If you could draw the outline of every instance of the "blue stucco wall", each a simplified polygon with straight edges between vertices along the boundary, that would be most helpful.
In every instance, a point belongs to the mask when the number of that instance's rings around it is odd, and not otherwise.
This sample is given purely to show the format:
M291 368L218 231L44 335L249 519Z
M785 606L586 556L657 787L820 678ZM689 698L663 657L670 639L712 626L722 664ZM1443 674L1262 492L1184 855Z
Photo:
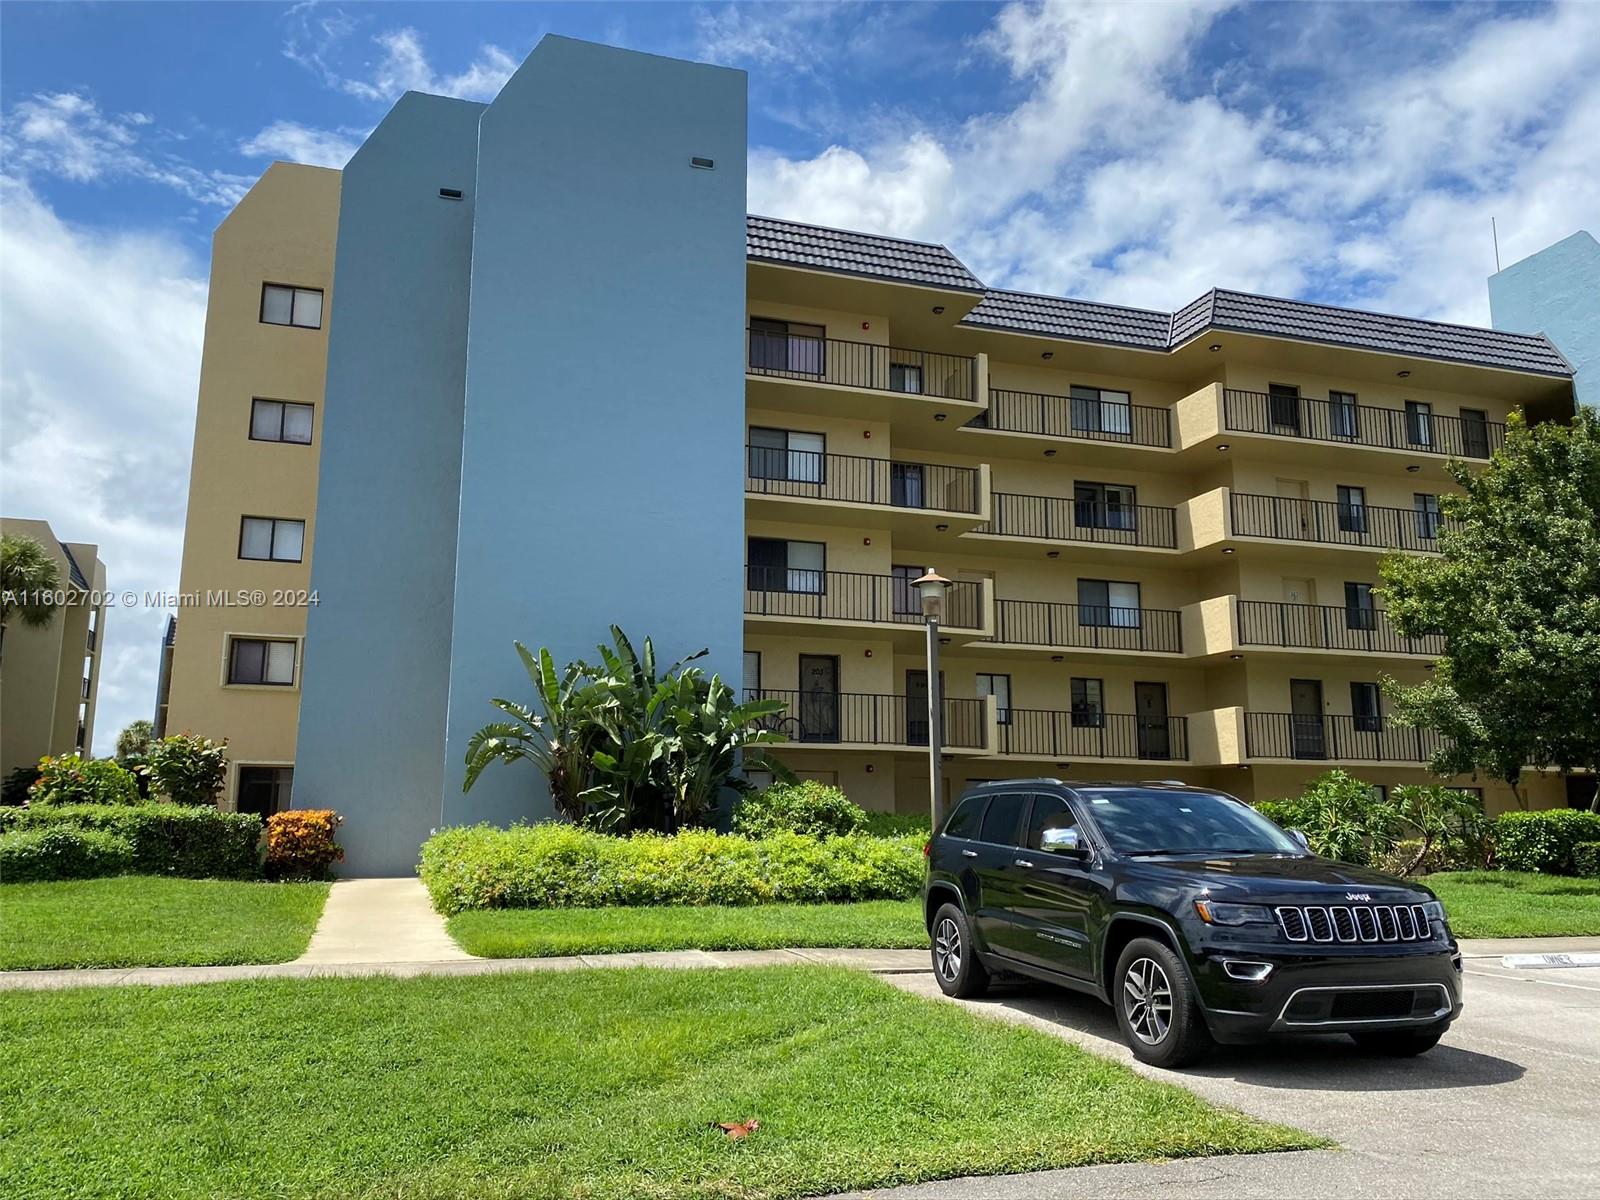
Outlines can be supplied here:
M1575 388L1580 403L1600 407L1600 245L1590 233L1581 231L1491 276L1488 282L1493 326L1510 332L1545 333L1576 369Z
M469 794L460 791L465 744L472 731L495 716L491 696L531 699L530 685L511 644L549 645L558 662L589 656L614 621L638 639L651 635L663 660L709 646L710 667L737 681L742 643L742 477L746 150L746 82L744 73L547 36L481 117L479 153L444 802L448 823L543 816L550 812L541 777L529 766L492 767ZM692 169L691 156L714 159L713 170Z
M419 845L439 822L449 668L477 127L483 105L408 92L375 130L344 171L336 258L311 583L320 601L308 614L293 802L296 807L332 807L345 814L346 875L410 874ZM462 189L462 202L440 198L440 187Z

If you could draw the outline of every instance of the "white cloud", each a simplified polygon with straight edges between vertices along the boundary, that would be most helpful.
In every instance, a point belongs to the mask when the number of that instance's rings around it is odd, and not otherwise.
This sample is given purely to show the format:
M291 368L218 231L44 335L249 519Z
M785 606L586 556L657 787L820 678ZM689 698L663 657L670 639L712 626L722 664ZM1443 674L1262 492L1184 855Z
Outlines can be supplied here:
M5 434L0 450L0 507L7 515L46 519L61 538L98 544L112 590L143 592L177 587L206 297L203 269L174 239L158 234L96 232L68 225L18 179L0 179L0 323L7 332L0 368L0 418ZM153 714L159 636L166 617L141 605L108 609L94 752L110 754L117 733L128 721Z
M317 129L286 120L278 120L240 144L239 150L247 156L265 158L342 169L364 140L365 134L361 131L349 129L331 130Z
M360 22L337 9L327 10L311 2L293 6L285 16L288 33L283 52L287 58L317 75L327 87L367 101L391 103L407 90L481 101L492 99L522 60L493 43L481 44L476 58L458 73L438 74L427 57L419 31L411 27L383 30L370 39L380 53L357 73L337 64Z

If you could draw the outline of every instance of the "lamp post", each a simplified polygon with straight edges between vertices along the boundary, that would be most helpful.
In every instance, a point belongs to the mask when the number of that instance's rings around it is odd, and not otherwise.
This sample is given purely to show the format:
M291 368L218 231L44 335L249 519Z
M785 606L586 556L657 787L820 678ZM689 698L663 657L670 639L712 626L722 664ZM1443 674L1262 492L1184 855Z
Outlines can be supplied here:
M913 581L918 590L926 626L926 636L929 764L930 770L930 804L931 828L937 830L941 815L942 793L942 704L939 665L939 622L943 615L948 580L929 567L924 575Z

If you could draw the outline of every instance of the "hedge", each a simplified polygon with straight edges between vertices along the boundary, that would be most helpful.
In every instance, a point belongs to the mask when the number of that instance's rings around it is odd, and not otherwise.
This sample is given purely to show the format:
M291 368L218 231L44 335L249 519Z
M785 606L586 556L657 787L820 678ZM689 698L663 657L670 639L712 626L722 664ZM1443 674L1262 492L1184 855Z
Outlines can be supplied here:
M267 823L264 870L269 878L279 880L321 880L327 878L332 863L344 861L343 849L335 840L335 832L344 819L332 810L313 810L293 809L272 814Z
M1572 809L1554 809L1538 811L1518 811L1502 814L1493 824L1496 865L1505 869L1571 875L1576 873L1575 848L1580 843L1600 841L1600 814Z
M0 809L0 830L36 830L61 827L104 832L122 838L131 846L132 860L129 869L137 873L198 878L251 878L259 875L261 819L253 814L225 813L209 808L147 803L134 805L66 805Z
M434 835L422 847L420 874L436 908L449 916L468 909L601 907L619 905L746 905L776 902L813 903L903 898L916 895L923 881L922 837L880 838L854 834L818 839L788 832L758 839L695 830L668 836L644 833L626 837L608 836L566 824L544 823L502 829L487 825L446 829Z
M1584 841L1573 844L1574 873L1580 877L1591 878L1600 878L1600 841Z
M779 782L743 798L733 815L732 832L748 838L761 838L784 832L792 832L819 838L860 832L866 821L866 813L839 788L814 780L803 780L795 783Z
M134 859L133 847L129 841L112 833L67 825L55 825L0 834L0 883L16 883L91 878L125 873L130 870Z

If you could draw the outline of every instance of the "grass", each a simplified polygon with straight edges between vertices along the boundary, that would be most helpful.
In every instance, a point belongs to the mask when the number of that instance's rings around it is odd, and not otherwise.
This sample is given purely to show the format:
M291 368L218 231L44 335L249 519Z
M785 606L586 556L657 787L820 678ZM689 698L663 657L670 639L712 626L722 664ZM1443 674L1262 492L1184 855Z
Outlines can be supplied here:
M12 1194L40 1197L404 1197L733 1198L789 1197L959 1175L1321 1145L1319 1139L1210 1106L1182 1088L1148 1080L1057 1039L905 995L863 973L814 967L706 971L610 970L470 977L273 980L199 986L0 993L0 1174ZM747 1141L731 1142L707 1123L757 1117L761 1126Z
M1504 871L1440 872L1422 880L1435 891L1446 908L1452 930L1460 938L1600 935L1600 879L1559 877L1533 873Z
M26 969L267 963L291 960L304 951L329 891L325 883L276 884L141 876L122 876L100 879L0 885L0 969Z
M534 957L611 952L694 949L715 950L807 947L922 948L929 944L917 900L888 900L845 904L676 907L625 907L582 909L508 909L467 911L449 919L448 930L468 953L489 958Z

